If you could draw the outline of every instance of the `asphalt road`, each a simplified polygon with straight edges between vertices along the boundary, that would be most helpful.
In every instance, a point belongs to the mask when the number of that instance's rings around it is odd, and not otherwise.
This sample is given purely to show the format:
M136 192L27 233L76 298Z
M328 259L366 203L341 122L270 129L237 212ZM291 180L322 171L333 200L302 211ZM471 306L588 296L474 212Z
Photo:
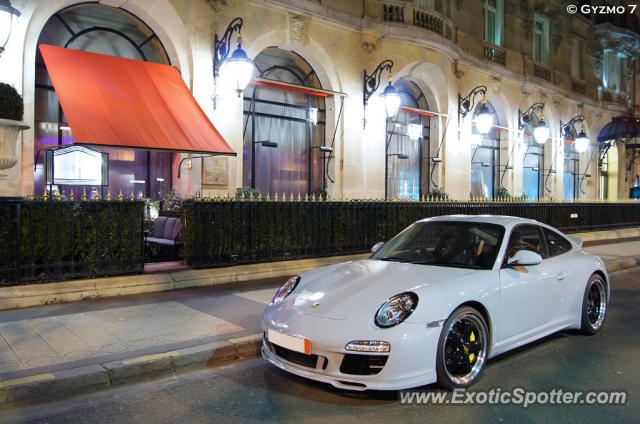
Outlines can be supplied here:
M338 391L332 387L307 381L284 373L265 364L259 359L233 364L226 367L199 371L82 396L73 399L21 408L0 413L0 422L85 423L244 423L285 422L297 423L430 422L464 423L497 422L539 423L588 421L601 423L638 422L640 415L640 310L640 267L614 274L612 301L607 322L600 335L588 337L569 332L558 334L490 361L482 380L471 390L477 392L500 388L503 392L518 387L531 391L549 391L553 389L584 392L610 390L627 392L626 405L535 405L525 408L520 405L404 405L399 400L399 393L375 392L355 393ZM421 391L438 392L432 386Z

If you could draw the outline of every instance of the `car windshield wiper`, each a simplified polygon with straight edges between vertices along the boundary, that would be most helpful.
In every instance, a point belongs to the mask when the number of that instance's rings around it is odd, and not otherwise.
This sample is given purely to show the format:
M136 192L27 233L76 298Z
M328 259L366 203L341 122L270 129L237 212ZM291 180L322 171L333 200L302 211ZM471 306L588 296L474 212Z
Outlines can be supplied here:
M383 261L387 261L406 262L413 262L411 259L403 257L393 256L389 256L391 257L375 258Z

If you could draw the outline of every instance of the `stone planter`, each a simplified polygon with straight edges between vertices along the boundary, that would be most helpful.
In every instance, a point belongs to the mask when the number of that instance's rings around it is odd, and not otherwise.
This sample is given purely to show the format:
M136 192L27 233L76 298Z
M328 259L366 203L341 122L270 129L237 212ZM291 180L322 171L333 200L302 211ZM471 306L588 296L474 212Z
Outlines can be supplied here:
M19 121L4 119L0 119L0 170L11 168L17 164L18 160L16 153L16 148L19 134L22 130L29 129L29 126L23 122Z

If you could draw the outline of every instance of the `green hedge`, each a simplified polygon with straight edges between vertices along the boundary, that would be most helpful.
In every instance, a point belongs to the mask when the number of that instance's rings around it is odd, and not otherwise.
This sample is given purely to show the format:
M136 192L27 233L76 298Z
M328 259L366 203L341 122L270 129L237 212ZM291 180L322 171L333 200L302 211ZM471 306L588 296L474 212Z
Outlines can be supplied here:
M103 276L142 272L144 267L143 217L144 203L139 201L110 201L106 200L88 201L16 200L0 199L0 217L4 218L0 235L0 284L7 285L38 281L55 281L73 278Z
M640 225L640 203L561 203L514 201L495 202L479 201L426 201L422 202L372 201L346 201L342 202L310 200L303 201L250 199L246 200L228 200L187 201L183 203L185 259L189 265L199 268L303 258L364 253L379 241L386 241L417 220L434 216L453 214L486 214L518 216L538 220L565 231L580 231Z

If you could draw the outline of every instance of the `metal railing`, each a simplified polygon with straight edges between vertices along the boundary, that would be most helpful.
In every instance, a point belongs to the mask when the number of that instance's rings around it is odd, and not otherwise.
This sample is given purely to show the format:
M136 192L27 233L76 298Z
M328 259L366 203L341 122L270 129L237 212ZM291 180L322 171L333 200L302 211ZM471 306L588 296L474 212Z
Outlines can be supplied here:
M625 106L627 102L626 96L622 93L618 93L612 90L602 90L602 101L613 104Z
M488 60L502 65L506 65L506 49L503 47L492 44L493 43L484 42L483 46L484 48L484 58Z
M546 65L541 63L535 62L533 66L534 70L534 75L541 78L551 81L552 77L551 68L550 68Z
M31 282L118 275L143 272L144 266L144 243L143 232L144 202L128 200L35 200L0 198L0 286Z
M184 222L185 260L192 267L201 268L292 259L364 253L376 242L388 240L414 221L428 217L451 214L491 214L516 216L535 219L565 231L593 230L640 225L640 203L578 202L574 203L510 201L499 202L477 201L427 201L423 202L375 201L317 201L269 200L242 200L190 201L183 204Z
M572 82L572 90L580 94L585 94L586 92L586 84L584 81L573 79Z

